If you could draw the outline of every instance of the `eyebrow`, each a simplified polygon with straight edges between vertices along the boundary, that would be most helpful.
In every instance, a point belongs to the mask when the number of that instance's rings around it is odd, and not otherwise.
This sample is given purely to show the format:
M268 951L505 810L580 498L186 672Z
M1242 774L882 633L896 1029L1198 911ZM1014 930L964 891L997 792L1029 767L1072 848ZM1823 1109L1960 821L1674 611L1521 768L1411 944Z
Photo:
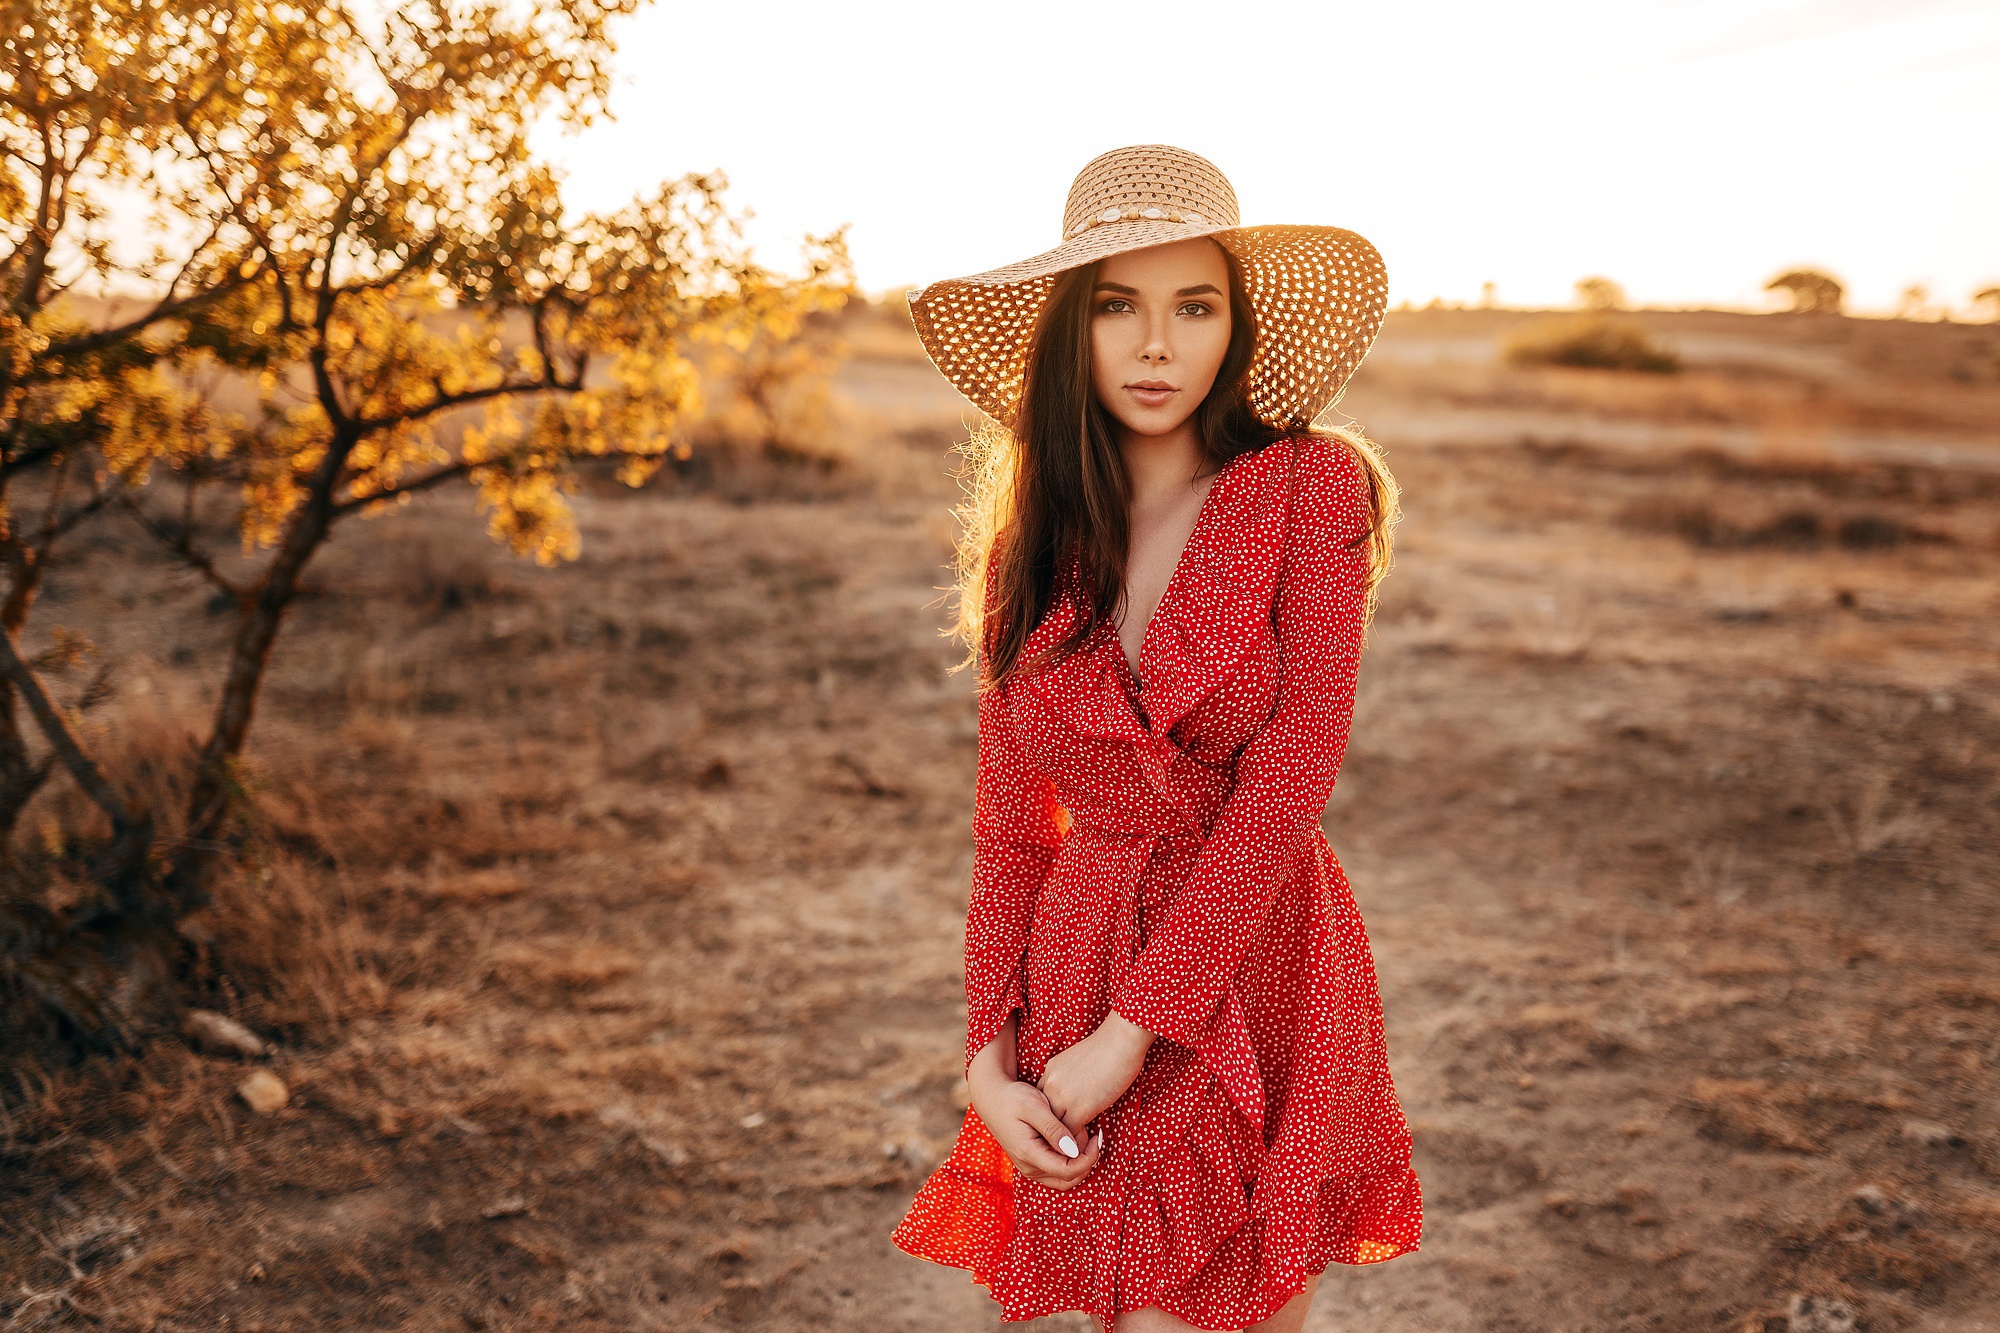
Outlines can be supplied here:
M1180 289L1174 294L1178 297L1187 297L1206 294L1222 295L1221 291L1212 284L1204 283ZM1132 287L1109 282L1099 282L1096 289L1123 295L1139 295L1138 290Z

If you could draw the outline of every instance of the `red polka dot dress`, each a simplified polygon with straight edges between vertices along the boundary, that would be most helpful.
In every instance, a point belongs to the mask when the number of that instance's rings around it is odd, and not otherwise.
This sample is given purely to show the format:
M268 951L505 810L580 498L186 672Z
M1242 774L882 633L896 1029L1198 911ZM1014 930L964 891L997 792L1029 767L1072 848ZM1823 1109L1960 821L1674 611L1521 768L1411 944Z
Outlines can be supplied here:
M1331 1263L1377 1263L1419 1248L1422 1211L1410 1134L1388 1071L1381 1002L1368 939L1345 878L1319 826L1348 737L1363 627L1368 509L1363 469L1339 442L1301 437L1238 457L1216 477L1142 644L1136 678L1109 623L1060 663L981 696L973 880L966 932L967 1062L1018 1012L1019 1077L1036 1081L1053 1055L1093 1032L1112 1009L1157 1035L1137 1080L1098 1120L1106 1146L1093 1172L1071 1190L1055 1191L1021 1175L970 1110L948 1159L926 1180L892 1238L905 1252L970 1270L1015 1321L1076 1309L1104 1318L1155 1304L1202 1329L1237 1329L1272 1315ZM1062 636L1078 609L1060 599L1026 646L1028 656Z

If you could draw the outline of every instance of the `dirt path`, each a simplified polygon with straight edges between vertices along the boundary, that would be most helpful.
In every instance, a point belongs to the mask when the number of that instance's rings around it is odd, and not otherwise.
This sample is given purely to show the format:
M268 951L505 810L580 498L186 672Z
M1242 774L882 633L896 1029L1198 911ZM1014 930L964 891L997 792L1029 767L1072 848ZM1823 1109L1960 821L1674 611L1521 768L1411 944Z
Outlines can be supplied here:
M38 1135L18 1108L0 1160L0 1328L960 1330L999 1326L980 1288L892 1250L886 1234L958 1125L959 955L974 740L972 694L935 631L947 532L940 491L917 499L735 505L699 498L587 498L584 561L551 573L493 565L472 517L435 504L396 521L393 574L336 553L292 643L261 741L267 814L294 852L271 870L352 904L357 965L383 997L329 1040L301 1019L276 1065L295 1101L265 1120L232 1102L235 1063L165 1049L110 1074L76 1073L41 1095L82 1097L64 1131ZM1368 921L1384 983L1392 1067L1414 1126L1429 1215L1423 1251L1384 1266L1330 1273L1313 1330L1781 1329L1794 1294L1848 1301L1867 1329L1974 1330L2000 1301L2000 914L2000 740L1993 489L1976 475L1736 469L1690 456L1444 444L1397 450L1410 516L1364 669L1353 744L1326 824ZM1707 533L1658 521L1661 494L1709 513ZM62 579L108 588L109 548ZM1879 540L1841 543L1864 512Z

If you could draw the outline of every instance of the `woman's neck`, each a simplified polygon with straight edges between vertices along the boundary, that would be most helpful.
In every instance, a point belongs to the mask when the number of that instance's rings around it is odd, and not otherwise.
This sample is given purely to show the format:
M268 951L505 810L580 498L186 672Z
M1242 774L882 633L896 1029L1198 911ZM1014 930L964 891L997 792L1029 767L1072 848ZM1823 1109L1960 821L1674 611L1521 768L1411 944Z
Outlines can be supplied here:
M1201 475L1204 459L1195 423L1191 418L1171 432L1155 436L1142 435L1126 430L1119 431L1118 441L1127 474L1131 504L1140 509L1185 490Z

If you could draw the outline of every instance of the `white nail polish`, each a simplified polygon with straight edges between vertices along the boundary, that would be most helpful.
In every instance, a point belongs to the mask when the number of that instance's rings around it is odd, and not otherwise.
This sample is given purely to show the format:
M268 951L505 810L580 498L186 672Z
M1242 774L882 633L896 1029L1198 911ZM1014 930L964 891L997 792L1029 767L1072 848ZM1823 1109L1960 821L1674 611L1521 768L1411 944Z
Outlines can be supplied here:
M1069 1158L1076 1158L1080 1153L1072 1137L1065 1134L1059 1141L1059 1146Z
M1096 1136L1096 1146L1101 1150L1104 1140L1104 1135L1101 1129Z

